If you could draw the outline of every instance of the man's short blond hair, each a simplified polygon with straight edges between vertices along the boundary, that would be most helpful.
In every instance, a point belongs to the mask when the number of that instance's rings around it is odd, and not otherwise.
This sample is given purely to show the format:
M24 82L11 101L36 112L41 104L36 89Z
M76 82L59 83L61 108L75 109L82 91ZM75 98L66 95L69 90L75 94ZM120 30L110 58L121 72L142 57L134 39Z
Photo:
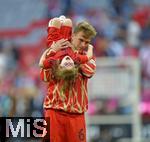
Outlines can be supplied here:
M85 38L94 38L95 37L97 33L95 28L89 23L86 21L84 21L79 23L75 26L74 30L74 34L81 32L83 32L85 36Z

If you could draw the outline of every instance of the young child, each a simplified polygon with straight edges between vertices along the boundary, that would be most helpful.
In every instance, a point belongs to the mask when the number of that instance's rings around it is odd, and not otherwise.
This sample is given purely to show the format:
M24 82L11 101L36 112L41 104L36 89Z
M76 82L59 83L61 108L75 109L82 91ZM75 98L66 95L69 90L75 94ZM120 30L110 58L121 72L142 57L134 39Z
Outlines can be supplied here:
M67 18L63 17L65 16L61 16L58 18L54 18L49 21L48 29L47 30L48 34L47 39L47 47L49 48L46 54L46 57L44 61L43 62L43 68L48 69L46 68L50 68L57 62L55 61L60 61L60 66L65 67L66 67L69 69L76 64L81 64L85 63L92 58L93 54L93 49L91 49L89 48L86 54L87 55L81 55L77 53L78 52L74 50L73 47L68 47L64 49L62 49L58 51L52 51L51 49L52 44L57 42L59 40L63 39L67 40L71 42L72 30L72 23L71 19ZM66 62L67 60L67 64Z

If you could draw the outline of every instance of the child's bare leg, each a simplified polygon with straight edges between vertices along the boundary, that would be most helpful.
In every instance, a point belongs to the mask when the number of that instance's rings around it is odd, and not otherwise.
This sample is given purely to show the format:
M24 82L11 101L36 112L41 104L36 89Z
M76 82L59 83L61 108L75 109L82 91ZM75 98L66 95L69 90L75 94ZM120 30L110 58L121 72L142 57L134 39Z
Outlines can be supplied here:
M49 23L48 27L54 27L60 29L61 25L61 20L58 18L54 18L50 20Z

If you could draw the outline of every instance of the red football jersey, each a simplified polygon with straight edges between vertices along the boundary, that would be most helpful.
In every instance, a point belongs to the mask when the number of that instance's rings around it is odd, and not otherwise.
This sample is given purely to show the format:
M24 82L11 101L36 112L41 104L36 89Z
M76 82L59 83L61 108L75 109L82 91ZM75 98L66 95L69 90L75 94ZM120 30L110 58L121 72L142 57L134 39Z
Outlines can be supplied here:
M64 85L64 80L60 80L58 81L54 79L52 73L52 69L41 69L40 74L42 80L48 83L47 90L47 94L44 101L44 108L52 108L54 109L63 110L67 112L76 113L82 113L86 111L88 107L87 85L87 82L90 77L92 77L95 72L96 67L95 58L92 58L91 60L84 64L81 64L80 66L80 70L74 82L71 84L69 86L63 93L63 91L59 91L61 90L63 85Z

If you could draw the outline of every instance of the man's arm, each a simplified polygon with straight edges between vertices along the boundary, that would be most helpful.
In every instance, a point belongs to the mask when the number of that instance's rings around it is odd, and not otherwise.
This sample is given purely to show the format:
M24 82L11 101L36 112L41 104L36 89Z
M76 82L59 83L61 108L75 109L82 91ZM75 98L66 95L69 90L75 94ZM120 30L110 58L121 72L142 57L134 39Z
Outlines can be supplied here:
M39 62L39 66L40 68L44 68L46 69L51 68L51 67L55 61L56 60L52 57L56 54L56 52L62 49L64 49L68 47L68 43L70 42L66 41L68 40L62 39L58 41L53 43L47 50L45 50L41 57Z
M93 76L95 72L96 68L96 61L94 56L93 55L93 45L89 44L88 47L88 49L86 55L88 57L88 61L85 63L80 65L80 70L83 75L89 78Z
M95 74L96 68L96 61L94 57L87 62L88 63L82 64L80 66L80 70L83 75L89 78L91 77Z
M49 48L48 49L44 51L40 59L39 63L39 67L42 68L44 67L44 62L47 58L48 55L49 57L54 55L56 53L54 51Z

